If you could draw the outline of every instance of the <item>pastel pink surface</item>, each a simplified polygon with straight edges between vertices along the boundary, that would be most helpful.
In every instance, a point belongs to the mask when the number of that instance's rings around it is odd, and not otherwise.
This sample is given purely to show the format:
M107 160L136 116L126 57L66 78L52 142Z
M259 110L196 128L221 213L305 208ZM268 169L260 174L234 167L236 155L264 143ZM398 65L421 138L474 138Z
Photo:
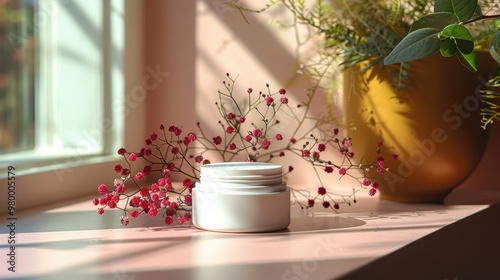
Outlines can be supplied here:
M76 203L72 205L21 213L17 216L16 239L17 273L12 273L6 269L3 261L0 277L12 279L18 278L75 279L112 279L117 275L123 279L142 279L146 277L156 277L186 279L290 279L301 274L312 279L330 279L358 269L363 266L438 230L485 208L487 206L455 206L404 204L382 201L375 197L360 197L357 204L350 208L346 206L343 210L349 212L337 214L319 207L303 211L296 205L292 205L292 222L288 229L271 233L237 234L202 231L189 225L185 226L165 227L160 218L153 220L147 217L140 217L125 228L119 223L120 211L108 211L99 217L90 200ZM6 240L7 235L2 232L1 240ZM1 247L3 256L5 247Z

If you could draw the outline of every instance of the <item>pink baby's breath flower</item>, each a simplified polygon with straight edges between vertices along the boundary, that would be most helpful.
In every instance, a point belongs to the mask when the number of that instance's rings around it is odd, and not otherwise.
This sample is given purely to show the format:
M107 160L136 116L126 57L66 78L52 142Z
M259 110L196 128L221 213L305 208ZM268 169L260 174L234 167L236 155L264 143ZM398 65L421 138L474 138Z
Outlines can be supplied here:
M377 154L371 158L372 165L361 164L353 159L354 154L350 149L352 142L350 138L336 138L339 132L337 128L324 128L304 127L312 130L303 136L298 126L303 125L301 113L308 111L311 100L307 100L297 105L297 109L305 106L306 110L296 110L288 105L289 101L284 88L274 92L267 83L266 90L252 96L253 88L247 88L248 96L244 96L245 100L237 100L233 98L233 84L236 81L227 74L231 82L225 84L224 92L219 91L219 101L215 103L222 120L217 123L224 132L212 138L207 135L198 121L197 124L199 137L194 133L183 134L182 126L170 125L166 131L164 124L160 125L161 133L152 132L145 140L145 146L130 152L121 147L118 152L125 164L116 164L113 169L118 175L111 190L103 183L98 188L99 196L91 201L101 216L108 209L119 208L123 214L120 220L123 226L129 225L129 218L134 219L143 213L153 218L161 214L166 225L174 224L176 219L181 224L191 221L192 195L196 183L200 178L200 165L208 164L212 161L225 161L233 158L240 153L246 155L246 161L251 162L276 160L276 157L284 157L286 153L298 154L313 168L322 168L328 175L338 169L340 175L348 175L361 183L359 187L368 189L369 195L375 195L379 185L365 178L347 173L351 168L368 175L375 168L380 175L387 171L382 156L382 141L377 142ZM339 207L338 200L349 205L356 199L351 195L338 194L334 191L328 192L326 187L319 186L316 193L302 192L302 197L307 201L298 203L301 208L311 208L318 202L322 206L336 211ZM334 163L329 159L330 154L325 153L328 144L340 151L340 162ZM178 178L174 173L185 174L181 190L173 189L172 178ZM147 176L152 177L149 186L145 187L145 183L137 181ZM285 132L290 138L289 143L278 143L271 145L274 141L283 141ZM294 167L290 165L284 176L294 171ZM291 117L293 121L289 122L284 117ZM320 182L321 175L315 172ZM308 172L300 168L299 173ZM391 158L398 159L395 153ZM246 125L247 119L253 121Z
M154 192L158 192L159 190L159 185L157 183L153 183L151 186L151 191Z
M266 103L268 106L273 105L271 104L275 101L274 100L271 96L267 96L265 99Z
M378 157L376 161L377 161L377 165L382 168L383 166L384 168L385 162L385 161L383 157Z
M189 133L187 137L189 138L187 139L191 142L194 142L197 138L196 134L192 133Z
M362 183L364 186L368 186L371 185L371 180L367 179L369 178L364 178Z
M103 194L108 192L108 186L105 184L101 184L100 186L99 184L98 190L99 194Z
M151 149L143 149L141 153L145 156L147 156L151 155L152 151L151 153Z
M319 160L320 156L319 152L315 151L313 152L313 156L312 156L314 160Z
M349 138L344 138L342 142L342 145L345 147L351 147L352 145L352 140Z
M180 224L184 224L186 221L186 219L182 216L180 216L177 218Z
M175 163L173 162L169 162L167 165L167 170L171 171L175 169L176 167Z
M150 139L153 141L155 141L158 137L157 133L153 132L150 136Z
M130 214L131 217L135 219L136 218L138 217L139 213L138 211L131 211Z
M222 138L219 136L214 137L212 139L214 144L216 145L220 145L222 142Z
M313 199L308 199L308 207L311 208L314 206L315 202Z
M201 163L203 160L204 159L202 155L199 155L195 156L195 162L197 163Z
M108 196L104 196L100 198L99 201L99 205L103 206L107 205L108 201Z
M114 169L116 173L121 173L123 168L121 164L116 164L118 165L115 165Z
M182 185L186 188L191 188L192 184L193 186L193 182L190 178L186 178L185 180L184 178Z
M140 180L144 178L145 176L144 172L141 171L137 173L134 177L136 180Z
M396 154L392 154L392 158L393 160L397 160L398 159L398 155Z
M155 217L158 213L158 209L155 207L151 207L148 212L148 215L151 217Z
M120 220L122 225L124 226L128 226L129 224L129 218L126 216L121 216Z
M177 214L177 211L173 208L168 207L167 209L166 207L165 214L168 216L173 216Z
M120 148L118 151L118 153L119 155L124 156L126 153L127 152L125 148Z
M267 140L269 139L264 139L262 142L262 148L265 150L269 149L270 145L271 145L271 141Z
M159 178L157 182L159 186L163 187L163 185L164 187L166 183L166 179L162 177L160 178Z
M142 189L141 187L140 194L143 197L149 197L149 188L145 187L143 187Z
M173 125L169 127L168 131L172 133L174 133L174 135L179 136L182 132L182 130L178 127Z
M149 208L149 203L145 200L141 200L139 204L139 207L143 210L145 211L143 212L147 212Z
M256 128L257 129L254 129L252 133L254 137L258 138L262 136L262 131L260 129Z
M175 202L171 202L168 207L171 209L175 209L174 210L178 208L178 204Z
M310 151L306 149L305 148L302 152L302 157L309 157L310 155Z
M183 216L186 221L190 221L192 218L192 217L191 213L187 212L183 214Z
M162 206L160 207L168 207L169 203L170 204L169 198L168 196L162 200L160 205Z
M138 196L133 196L130 201L130 203L129 201L130 206L135 207L139 207L141 200L142 199Z
M129 156L129 160L132 162L134 162L137 158L137 154L135 153L131 153Z
M173 224L174 220L172 216L166 216L164 219L164 221L166 225L170 225Z
M320 187L319 187L317 192L319 193L317 194L324 195L326 194L326 188L322 186Z
M237 147L235 143L230 143L229 148L231 150L236 150Z
M191 206L192 202L192 196L190 195L186 195L184 198L184 202L189 206Z
M144 174L146 176L150 174L152 170L152 166L151 165L147 165L143 167L143 171L142 171Z
M126 190L126 186L123 184L116 186L115 191L117 192L115 193L121 194L125 192Z
M318 144L318 151L322 152L326 150L326 145L322 143L320 144Z

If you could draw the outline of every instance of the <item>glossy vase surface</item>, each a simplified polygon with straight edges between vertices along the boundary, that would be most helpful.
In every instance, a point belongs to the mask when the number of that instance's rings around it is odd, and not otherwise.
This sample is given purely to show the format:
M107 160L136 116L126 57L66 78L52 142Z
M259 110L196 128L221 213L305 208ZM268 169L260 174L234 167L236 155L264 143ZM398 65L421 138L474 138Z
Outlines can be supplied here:
M359 68L353 68L345 72L344 81L344 93L345 119L350 125L348 133L354 142L353 148L358 157L363 155L367 158L375 153L377 140L382 140L384 145L382 155L389 170L385 173L379 189L381 198L404 202L441 202L449 192L472 173L480 160L486 145L488 133L481 128L479 111L482 106L480 91L497 66L487 53L479 54L479 72L472 73L460 64L456 57L446 58L437 55L410 63L406 87L398 92L392 85L398 80L394 66L387 66L381 69L378 66L362 73ZM398 154L398 161L391 160L392 153Z

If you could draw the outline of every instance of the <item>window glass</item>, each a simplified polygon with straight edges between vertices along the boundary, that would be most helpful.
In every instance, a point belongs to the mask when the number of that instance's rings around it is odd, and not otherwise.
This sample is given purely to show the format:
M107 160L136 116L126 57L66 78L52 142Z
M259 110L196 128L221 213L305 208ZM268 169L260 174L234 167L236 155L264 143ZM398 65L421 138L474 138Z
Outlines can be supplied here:
M35 112L34 108L35 100L35 55L38 42L34 30L35 21L36 1L0 1L0 8L0 155L8 153L33 149L35 144L34 131Z

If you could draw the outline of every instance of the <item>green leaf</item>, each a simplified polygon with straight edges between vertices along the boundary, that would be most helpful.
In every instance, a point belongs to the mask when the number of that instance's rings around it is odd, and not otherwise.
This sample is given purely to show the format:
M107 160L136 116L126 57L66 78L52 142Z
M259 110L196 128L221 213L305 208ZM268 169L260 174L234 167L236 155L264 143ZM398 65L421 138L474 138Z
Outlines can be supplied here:
M440 33L440 37L443 38L453 38L465 40L472 40L473 42L473 37L469 30L465 26L457 24L451 24L453 25L446 26Z
M437 13L428 14L423 16L419 19L413 22L410 29L410 33L416 30L423 28L433 28L441 30L445 28L446 26L459 23L459 20L455 14L447 12L441 12Z
M476 72L478 68L477 55L475 52L473 52L469 54L464 54L459 51L457 54L458 58L462 65L463 65L472 72Z
M449 57L455 55L457 51L457 47L455 42L453 39L449 38L445 38L441 43L440 49L441 55L445 57Z
M474 49L474 39L472 35L469 30L465 27L461 25L454 24L446 27L440 34L440 38L449 38L453 40L459 50L464 54L470 54Z
M461 53L465 54L469 54L473 52L474 50L474 41L470 40L455 39L455 42L458 49Z
M499 29L492 37L488 47L490 55L499 63L500 63L500 31Z
M436 0L434 6L434 12L446 12L455 14L459 19L461 23L468 20L475 14L477 5L477 0Z
M439 30L431 28L422 28L408 34L393 50L385 59L384 64L389 64L405 62L420 59L432 55L440 49L440 40L438 37Z

